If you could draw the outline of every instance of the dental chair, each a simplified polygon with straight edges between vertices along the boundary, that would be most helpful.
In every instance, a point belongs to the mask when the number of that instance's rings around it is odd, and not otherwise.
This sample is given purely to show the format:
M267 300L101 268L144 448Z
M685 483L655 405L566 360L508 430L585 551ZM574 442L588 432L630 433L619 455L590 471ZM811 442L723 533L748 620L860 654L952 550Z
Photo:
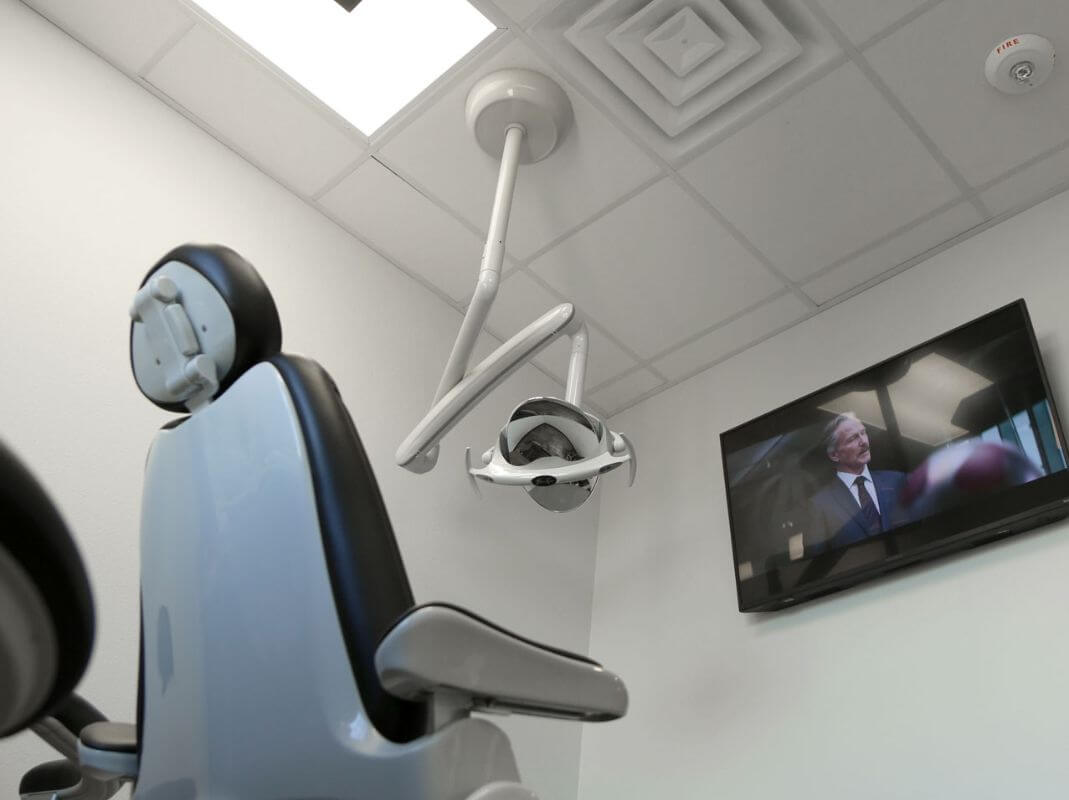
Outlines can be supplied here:
M454 605L439 603L416 605L381 496L357 432L330 376L314 360L281 353L281 329L274 301L254 268L225 247L187 245L170 252L149 271L131 306L130 362L140 391L157 406L181 414L158 431L147 458L141 521L142 660L136 725L88 725L79 741L80 766L95 775L136 781L135 796L159 800L191 800L202 797L372 798L376 800L517 800L536 796L521 785L509 740L499 728L471 712L518 713L585 721L607 721L625 714L628 694L619 678L585 657L532 642Z

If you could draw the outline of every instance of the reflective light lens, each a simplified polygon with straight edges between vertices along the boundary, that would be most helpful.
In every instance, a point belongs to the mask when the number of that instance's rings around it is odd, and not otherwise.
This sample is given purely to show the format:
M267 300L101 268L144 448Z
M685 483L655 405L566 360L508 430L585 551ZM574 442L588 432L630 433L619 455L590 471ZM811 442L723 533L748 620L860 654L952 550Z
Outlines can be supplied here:
M530 466L534 471L540 467L547 469L596 456L601 448L600 435L602 427L573 405L553 398L533 398L519 405L500 434L499 446L506 461L516 466ZM551 511L562 512L573 510L589 499L597 483L596 477L572 483L557 483L535 477L526 491L536 503Z
M591 495L597 483L596 477L589 480L573 483L558 484L554 486L544 487L533 486L526 489L530 497L539 505L548 510L561 513L574 510L583 504Z

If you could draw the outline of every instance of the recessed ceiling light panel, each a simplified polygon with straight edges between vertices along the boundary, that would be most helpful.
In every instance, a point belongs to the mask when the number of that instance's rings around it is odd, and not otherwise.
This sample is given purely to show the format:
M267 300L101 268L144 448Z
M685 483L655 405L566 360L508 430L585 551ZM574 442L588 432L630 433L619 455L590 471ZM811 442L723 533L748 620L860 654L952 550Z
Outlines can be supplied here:
M364 133L370 135L486 37L496 28L466 0L362 0L350 13L334 0L186 0L191 6L198 7Z

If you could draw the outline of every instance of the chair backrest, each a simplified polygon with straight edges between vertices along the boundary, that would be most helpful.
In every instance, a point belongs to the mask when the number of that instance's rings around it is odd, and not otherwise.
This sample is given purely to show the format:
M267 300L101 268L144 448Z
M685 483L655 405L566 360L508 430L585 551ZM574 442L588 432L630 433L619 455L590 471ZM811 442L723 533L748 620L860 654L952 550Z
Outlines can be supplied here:
M427 732L427 705L399 700L383 691L374 664L374 654L381 639L415 603L388 515L366 454L350 416L332 379L317 362L296 356L278 355L268 361L282 377L300 427L314 490L321 539L332 592L347 652L368 716L377 730L391 741L407 742Z
M90 656L94 634L94 618L90 588L82 561L64 522L40 484L12 452L0 442L0 738L23 729L67 699L82 676Z
M175 410L192 405L195 413L165 426L155 438L147 461L141 525L143 645L140 787L145 789L197 778L196 792L322 796L336 792L331 764L354 758L354 748L381 755L429 733L428 704L399 700L382 690L372 660L381 636L415 604L384 504L357 433L330 376L311 359L280 354L281 337L274 302L253 268L225 247L185 246L162 258L143 284L162 274L173 278L177 293L163 305L180 304L193 332L202 332L203 277L228 308L243 307L243 321L235 321L235 342L199 343L198 353L160 341L162 334L137 329L152 322L135 316L131 338L135 376L142 391L158 405ZM206 354L216 362L219 387L193 405L177 392L165 397L144 373L158 359L165 367L176 351L190 362ZM188 303L182 303L184 282L198 287ZM204 384L187 387L187 392L206 392ZM245 342L242 335L259 335L261 342ZM234 272L242 279L220 280Z

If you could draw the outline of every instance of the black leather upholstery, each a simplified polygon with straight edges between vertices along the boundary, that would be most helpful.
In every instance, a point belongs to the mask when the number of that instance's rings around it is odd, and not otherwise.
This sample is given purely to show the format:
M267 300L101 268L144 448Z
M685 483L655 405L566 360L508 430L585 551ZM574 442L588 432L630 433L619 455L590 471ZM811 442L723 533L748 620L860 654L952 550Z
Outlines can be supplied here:
M0 737L20 730L48 712L70 694L82 676L90 656L94 634L94 617L91 592L83 564L65 524L44 490L11 451L0 442L0 547L6 550L30 577L42 596L52 621L60 651L56 677L47 699L27 717L0 731Z
M278 355L269 359L283 378L296 408L309 458L324 549L334 599L357 686L371 722L382 735L395 742L410 741L430 731L427 703L403 701L386 693L379 682L374 662L376 646L395 621L415 604L389 519L368 459L352 421L330 376L316 362L296 356Z
M136 702L136 716L135 720L136 734L136 748L139 760L142 752L143 742L145 702L144 628L143 600L139 595L139 619L138 670Z
M62 759L44 763L34 767L23 776L19 785L19 795L35 793L55 792L76 786L82 778L78 765L67 759Z
M381 637L384 638L407 617L419 610L425 608L446 608L462 614L475 620L482 624L525 644L565 658L601 667L599 663L585 656L541 643L519 635L485 618L459 606L450 603L438 602L432 602L413 607L394 623Z
M216 397L252 366L280 352L282 337L281 328L276 305L266 285L252 265L234 251L224 246L186 244L172 250L157 262L149 271L139 286L144 286L155 271L169 262L176 261L191 267L208 280L221 295L231 312L235 327L235 353L234 362L226 374L218 376L220 383ZM186 413L187 409L182 403L166 403L153 400L156 405L173 412ZM130 328L132 360L134 322Z
M77 694L73 693L52 711L51 716L71 732L75 737L79 736L82 730L90 724L107 721L106 717L94 706Z

